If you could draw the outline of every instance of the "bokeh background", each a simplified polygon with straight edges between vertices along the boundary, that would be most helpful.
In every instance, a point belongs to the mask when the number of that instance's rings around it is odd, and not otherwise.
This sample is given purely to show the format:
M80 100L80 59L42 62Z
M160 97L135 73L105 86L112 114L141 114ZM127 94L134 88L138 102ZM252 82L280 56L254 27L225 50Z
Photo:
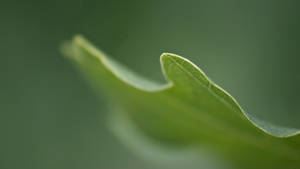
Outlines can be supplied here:
M292 127L300 127L300 40L299 1L249 0L208 0L190 1L168 0L164 1L116 0L53 0L33 1L1 0L0 5L0 141L0 169L102 169L150 168L157 167L147 160L136 155L115 138L105 125L106 103L105 98L93 92L77 71L60 53L59 48L62 42L69 39L75 34L81 34L117 60L143 75L157 81L163 81L158 58L162 52L175 53L190 59L204 70L211 79L231 93L241 104L245 110L261 118L275 123Z

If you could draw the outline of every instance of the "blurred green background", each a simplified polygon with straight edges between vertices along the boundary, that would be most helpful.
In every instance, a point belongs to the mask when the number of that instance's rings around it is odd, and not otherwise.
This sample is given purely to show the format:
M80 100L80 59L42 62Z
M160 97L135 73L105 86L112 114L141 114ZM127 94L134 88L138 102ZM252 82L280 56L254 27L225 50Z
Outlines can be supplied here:
M137 156L122 144L110 133L105 124L106 105L105 97L97 97L70 63L60 54L59 47L62 42L69 39L75 34L81 34L114 58L143 75L157 81L163 80L159 63L159 57L162 52L175 53L188 58L204 70L211 79L231 93L239 102L245 110L261 118L275 123L292 127L300 127L300 65L300 20L299 1L247 0L210 0L188 1L171 0L163 1L141 1L69 0L19 1L13 0L1 0L0 5L0 49L1 53L0 64L0 169L84 169L107 168L112 169L151 168L156 167L151 162Z

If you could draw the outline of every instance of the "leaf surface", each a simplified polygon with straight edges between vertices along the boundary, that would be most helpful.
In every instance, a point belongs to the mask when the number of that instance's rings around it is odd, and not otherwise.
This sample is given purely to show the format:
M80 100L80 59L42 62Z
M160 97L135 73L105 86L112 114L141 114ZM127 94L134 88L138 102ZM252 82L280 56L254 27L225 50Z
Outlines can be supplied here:
M298 168L300 165L300 142L299 129L285 127L276 125L260 120L245 112L233 97L209 79L202 70L188 60L178 55L167 53L162 54L160 58L163 73L167 82L163 84L150 81L138 75L115 61L96 48L83 38L77 35L73 41L64 46L64 52L80 69L91 83L94 88L98 89L108 97L114 110L123 110L113 113L116 117L124 115L141 131L149 138L166 145L170 146L179 147L204 146L211 151L227 159L239 168Z

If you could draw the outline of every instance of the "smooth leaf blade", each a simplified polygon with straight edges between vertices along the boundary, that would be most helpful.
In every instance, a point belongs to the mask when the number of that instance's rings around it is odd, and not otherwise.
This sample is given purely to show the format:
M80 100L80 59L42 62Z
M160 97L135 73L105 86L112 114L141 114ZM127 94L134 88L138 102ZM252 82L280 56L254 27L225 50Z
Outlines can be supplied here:
M120 109L147 135L151 138L168 144L184 146L191 145L205 145L214 151L233 161L240 167L249 168L253 167L254 162L256 168L288 167L291 168L297 168L300 163L300 146L299 129L295 129L277 126L260 120L243 111L242 109L232 96L212 82L203 72L202 70L188 60L176 55L167 53L161 55L161 60L162 70L168 82L167 84L163 84L155 83L137 75L106 56L81 37L76 37L73 42L66 47L64 51L87 76L95 88L100 88L108 94L111 99L111 103Z

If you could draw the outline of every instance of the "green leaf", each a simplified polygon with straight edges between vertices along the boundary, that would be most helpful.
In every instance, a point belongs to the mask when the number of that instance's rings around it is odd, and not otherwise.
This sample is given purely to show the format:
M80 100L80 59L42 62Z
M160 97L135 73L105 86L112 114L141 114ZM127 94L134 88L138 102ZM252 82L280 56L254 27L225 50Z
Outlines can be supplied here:
M245 112L239 105L234 98L208 78L201 69L188 60L175 54L165 53L161 55L161 62L162 70L167 82L164 84L156 83L139 76L126 68L107 56L80 36L76 36L73 41L64 45L63 51L80 69L84 73L95 89L100 89L101 93L105 93L113 108L112 110L122 110L114 112L115 118L124 115L129 118L132 123L149 138L167 146L178 147L195 147L199 146L203 147L231 162L235 166L239 168L299 168L300 164L300 142L299 129L290 128L276 125L260 120Z

